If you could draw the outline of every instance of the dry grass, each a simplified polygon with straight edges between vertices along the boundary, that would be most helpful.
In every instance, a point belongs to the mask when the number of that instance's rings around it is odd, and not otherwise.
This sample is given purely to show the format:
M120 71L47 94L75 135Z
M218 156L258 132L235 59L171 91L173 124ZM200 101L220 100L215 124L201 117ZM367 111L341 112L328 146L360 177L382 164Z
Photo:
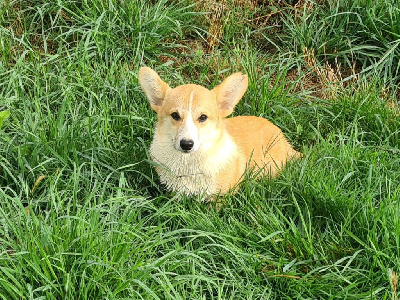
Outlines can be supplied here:
M199 2L197 6L200 11L206 11L210 13L207 17L208 23L209 23L209 27L206 41L206 45L205 49L207 53L211 53L217 45L218 46L223 35L224 23L227 18L229 18L230 11L227 7L226 0L222 0L218 2L210 0L205 0ZM227 12L228 16L225 15Z
M280 5L285 2L280 0L276 3L270 3L270 0L267 4L263 1L251 0L234 0L230 1L224 0L217 1L209 0L198 1L197 8L200 11L210 12L207 18L208 26L209 26L205 49L207 53L211 53L219 45L223 35L225 25L230 19L233 13L237 14L235 19L240 20L238 25L243 25L243 23L253 28L261 28L267 26L271 18L279 13L283 10L277 10L265 9L269 5ZM246 15L245 10L249 11L254 17L249 19ZM239 12L235 12L235 8L239 8Z
M335 60L335 65L333 66L326 61L324 66L321 66L317 61L313 49L308 49L304 46L302 50L304 56L304 60L306 64L310 69L315 77L315 82L319 85L318 89L322 92L321 93L322 98L332 98L337 96L338 90L343 88L341 69L341 66Z
M398 274L391 269L388 269L389 276L391 288L392 288L393 295L393 299L396 300L398 299L397 295L398 279Z

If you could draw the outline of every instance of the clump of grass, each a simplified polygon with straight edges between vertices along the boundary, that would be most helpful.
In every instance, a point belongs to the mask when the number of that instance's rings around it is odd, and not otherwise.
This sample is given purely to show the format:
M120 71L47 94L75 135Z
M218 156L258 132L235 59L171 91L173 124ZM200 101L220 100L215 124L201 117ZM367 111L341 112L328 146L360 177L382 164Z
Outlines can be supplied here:
M322 61L326 60L332 62L336 60L343 64L344 70L352 70L356 69L362 74L381 76L386 84L395 84L398 80L400 55L399 40L400 33L399 20L399 11L400 7L398 1L391 0L377 1L366 1L353 0L351 1L343 1L315 3L311 1L306 1L301 9L296 9L296 14L286 12L284 19L283 34L276 37L284 49L302 54L304 48L314 52L318 60ZM354 74L350 73L348 78L343 79L354 78Z
M163 0L152 3L145 1L121 2L96 0L88 2L64 1L56 2L24 1L24 3L17 1L10 1L5 4L4 10L8 12L0 21L3 27L7 29L2 32L4 36L8 36L8 48L14 49L10 54L12 59L14 54L18 57L22 49L26 48L43 55L61 53L68 53L74 57L79 52L79 59L92 59L97 58L103 61L123 61L134 60L136 65L144 59L154 59L162 53L170 52L170 48L175 46L174 41L182 36L196 30L196 25L190 21L194 15L193 6L187 1L178 4Z

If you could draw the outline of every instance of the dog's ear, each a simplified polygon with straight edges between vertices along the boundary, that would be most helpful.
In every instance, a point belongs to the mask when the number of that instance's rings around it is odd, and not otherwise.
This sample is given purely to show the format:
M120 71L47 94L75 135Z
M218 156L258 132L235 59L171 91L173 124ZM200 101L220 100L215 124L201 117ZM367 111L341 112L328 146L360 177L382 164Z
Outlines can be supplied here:
M248 85L248 76L240 73L234 73L228 77L219 85L212 90L216 93L217 100L220 110L221 116L226 117L232 113L236 105L240 100L243 96L247 89Z
M141 67L139 71L139 75L138 77L140 86L146 95L150 103L153 110L157 112L162 105L165 97L166 92L169 87L167 83L162 80L155 71L148 67Z

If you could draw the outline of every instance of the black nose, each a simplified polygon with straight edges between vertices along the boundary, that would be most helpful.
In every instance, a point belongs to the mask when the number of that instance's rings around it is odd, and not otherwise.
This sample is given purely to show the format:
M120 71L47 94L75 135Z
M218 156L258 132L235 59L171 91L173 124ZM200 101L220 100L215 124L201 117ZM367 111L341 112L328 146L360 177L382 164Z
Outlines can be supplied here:
M188 140L184 139L180 141L180 148L181 146L182 150L187 151L191 150L193 148L194 142L192 140Z

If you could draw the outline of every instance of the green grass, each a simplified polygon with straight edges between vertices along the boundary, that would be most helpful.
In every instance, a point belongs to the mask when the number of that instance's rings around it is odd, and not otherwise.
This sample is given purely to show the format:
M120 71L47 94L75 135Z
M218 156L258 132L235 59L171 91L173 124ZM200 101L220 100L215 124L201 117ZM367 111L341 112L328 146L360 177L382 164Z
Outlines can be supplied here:
M0 298L5 299L379 299L398 299L400 292L392 287L390 274L400 274L400 120L398 106L399 12L398 1L339 1L314 4L315 9L295 8L290 0L285 6L260 5L256 8L235 6L233 13L224 15L224 33L219 45L208 55L202 49L207 30L207 16L191 1L158 1L0 1L0 112L11 112L0 127ZM148 150L156 118L137 82L137 73L140 65L152 65L171 86L191 81L212 88L227 74L240 70L250 75L249 89L233 114L264 116L280 126L296 148L304 153L303 159L291 163L276 179L256 181L247 177L237 194L224 197L222 207L202 204L195 197L188 199L165 190L148 160ZM358 79L328 84L318 78L317 70L336 60L344 70L356 62ZM251 20L275 11L270 23L258 26ZM315 52L315 65L311 66L302 46Z
M283 27L283 33L276 38L277 43L283 48L279 50L292 50L302 54L303 47L314 50L317 57L326 59L331 62L336 61L350 68L355 66L361 70L361 74L373 75L377 76L387 84L398 84L400 65L400 2L395 0L381 0L377 1L363 0L341 0L337 1L327 1L321 5L310 1L306 1L313 9L296 9L297 15L292 10L288 10L282 19Z

